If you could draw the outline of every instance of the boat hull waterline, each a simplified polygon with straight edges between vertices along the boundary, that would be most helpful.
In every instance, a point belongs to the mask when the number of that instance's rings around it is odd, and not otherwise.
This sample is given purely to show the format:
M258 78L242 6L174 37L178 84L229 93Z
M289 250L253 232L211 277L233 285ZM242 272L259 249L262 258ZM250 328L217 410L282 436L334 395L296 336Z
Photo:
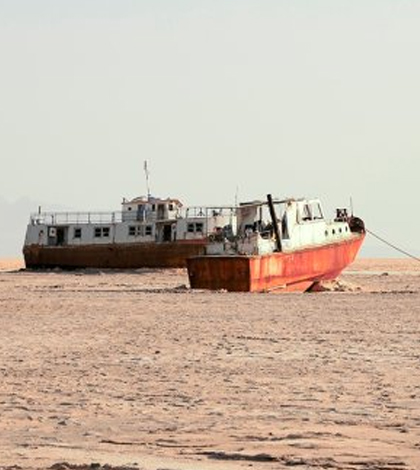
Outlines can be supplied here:
M322 281L334 280L347 266L353 262L363 242L365 234L360 232L349 239L334 243L299 250L291 252L275 252L267 255L243 256L236 255L232 256L200 256L187 259L189 280L192 289L199 289L223 290L235 292L268 292L272 291L287 292L306 292Z

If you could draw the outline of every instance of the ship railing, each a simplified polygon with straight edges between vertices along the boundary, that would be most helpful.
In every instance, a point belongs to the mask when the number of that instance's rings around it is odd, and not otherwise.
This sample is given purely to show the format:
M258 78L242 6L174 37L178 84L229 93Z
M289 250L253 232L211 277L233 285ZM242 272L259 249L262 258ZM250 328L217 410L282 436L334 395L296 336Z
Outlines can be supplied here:
M148 217L135 211L131 212L127 211L101 212L102 211L90 212L39 212L31 214L30 219L30 224L35 225L58 225L81 224L110 224L122 222L147 222L151 223L158 220L156 216L152 217L150 213ZM195 206L184 208L180 211L177 218L202 218L204 220L219 216L228 217L233 217L236 213L235 207L220 206L208 207Z
M236 215L236 207L226 206L193 206L191 207L182 208L182 209L180 214L182 218L199 218L208 219L212 217L222 216L226 217Z
M30 223L33 225L37 225L41 224L48 225L86 224L108 224L117 223L126 220L136 220L136 214L127 214L120 212L44 212L31 214L30 219Z

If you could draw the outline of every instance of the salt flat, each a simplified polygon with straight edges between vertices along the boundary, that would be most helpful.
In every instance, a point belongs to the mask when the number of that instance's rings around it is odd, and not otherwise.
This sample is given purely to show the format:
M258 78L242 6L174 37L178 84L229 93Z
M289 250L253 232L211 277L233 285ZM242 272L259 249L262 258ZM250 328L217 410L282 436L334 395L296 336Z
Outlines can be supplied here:
M104 464L150 470L205 469L241 469L323 468L361 470L420 469L420 263L413 260L359 260L327 292L312 294L239 294L189 290L185 270L43 272L18 271L21 261L0 261L0 467L47 468L62 461L69 464L54 467L65 469L73 464Z

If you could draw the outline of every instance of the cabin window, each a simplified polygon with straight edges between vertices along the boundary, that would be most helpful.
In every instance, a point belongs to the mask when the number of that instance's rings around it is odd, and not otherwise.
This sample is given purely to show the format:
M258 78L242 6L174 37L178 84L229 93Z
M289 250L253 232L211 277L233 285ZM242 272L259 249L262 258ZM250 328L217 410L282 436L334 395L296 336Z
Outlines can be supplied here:
M194 223L188 223L187 228L187 232L190 233L203 233L204 226L203 222L198 222Z
M145 228L145 235L148 236L152 235L152 227L151 225L147 225Z
M152 211L155 212L156 210L156 205L154 204L152 204Z
M74 228L74 233L73 237L76 238L81 238L82 229L80 228Z
M313 219L323 219L323 216L320 204L318 202L314 202L313 204L312 202L311 208Z
M303 209L302 220L307 221L312 220L312 216L310 208L311 207L307 204L306 203L303 207Z
M129 226L128 229L128 235L131 236L144 236L144 226L140 225L136 226Z
M109 237L110 233L110 228L108 227L95 227L94 230L94 237L97 238L105 237Z
M174 206L171 202L168 206L169 211L173 211L174 210Z
M281 221L282 237L286 239L290 238L288 227L288 222L287 213L285 212L282 217ZM271 232L267 231L267 227L264 222L265 221L261 221L259 230L262 234L264 233L269 235L270 233Z

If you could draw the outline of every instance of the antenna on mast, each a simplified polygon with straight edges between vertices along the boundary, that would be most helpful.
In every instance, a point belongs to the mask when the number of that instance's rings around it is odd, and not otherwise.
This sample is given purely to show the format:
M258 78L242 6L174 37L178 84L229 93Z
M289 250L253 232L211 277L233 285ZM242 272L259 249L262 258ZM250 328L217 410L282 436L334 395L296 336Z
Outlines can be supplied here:
M149 200L151 197L150 187L149 180L149 176L150 174L148 168L148 163L146 159L144 162L144 169L146 181L147 191L147 196Z

